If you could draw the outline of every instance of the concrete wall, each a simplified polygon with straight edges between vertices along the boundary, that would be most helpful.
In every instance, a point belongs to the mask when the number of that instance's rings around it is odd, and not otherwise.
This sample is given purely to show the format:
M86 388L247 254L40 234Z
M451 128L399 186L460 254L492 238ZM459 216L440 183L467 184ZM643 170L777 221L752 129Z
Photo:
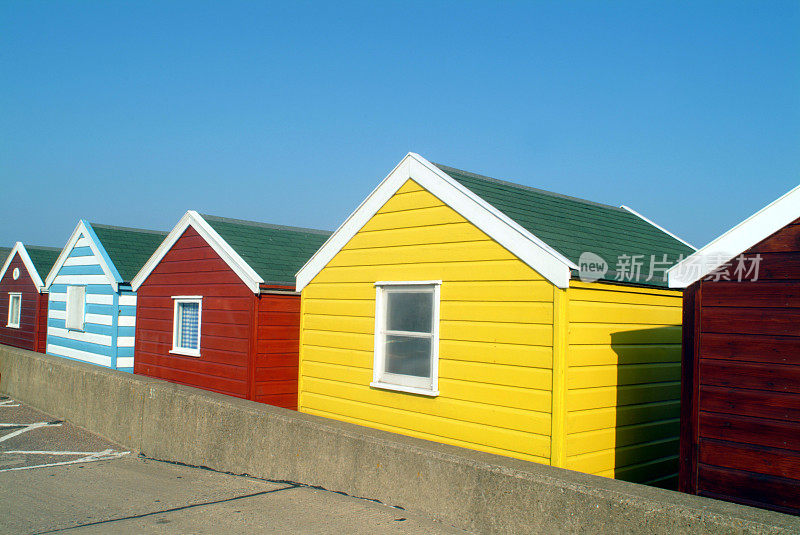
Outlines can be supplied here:
M424 512L447 523L478 532L601 533L800 533L800 518L613 480L398 435L274 407L0 345L0 391L58 417L63 418L151 457L272 479L297 481Z

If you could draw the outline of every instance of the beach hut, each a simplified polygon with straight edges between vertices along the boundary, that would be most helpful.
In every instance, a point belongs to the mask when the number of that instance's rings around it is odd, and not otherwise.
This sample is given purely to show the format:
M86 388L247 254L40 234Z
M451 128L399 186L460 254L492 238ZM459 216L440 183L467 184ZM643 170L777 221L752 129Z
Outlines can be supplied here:
M294 290L294 275L329 236L331 232L216 217L188 210L132 281L132 286L138 297L135 355L135 373L292 409L297 406L297 374L300 298Z
M666 288L665 269L694 248L630 209L595 203L436 165L413 153L407 155L297 274L297 289L302 292L299 410L408 435L600 475L668 486L676 484L678 443L681 293Z
M166 236L165 232L97 224L81 220L47 276L45 286L49 293L46 353L125 371L133 372L136 301L136 296L130 286L130 281Z
M800 190L799 186L707 245L669 271L669 285L684 290L680 490L685 492L800 514Z
M0 273L0 343L39 352L45 352L48 295L45 289L43 279L49 272L60 252L57 248L26 245L18 241L8 252Z

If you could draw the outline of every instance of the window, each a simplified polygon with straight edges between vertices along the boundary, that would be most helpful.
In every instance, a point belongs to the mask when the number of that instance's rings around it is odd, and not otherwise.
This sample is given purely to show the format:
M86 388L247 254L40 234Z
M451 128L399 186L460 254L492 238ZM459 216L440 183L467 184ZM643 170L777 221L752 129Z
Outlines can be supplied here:
M81 331L84 329L85 297L86 290L85 286L68 286L66 300L66 328L69 330L77 330Z
M202 309L202 296L174 296L173 349L169 352L183 355L192 356L200 356L201 317Z
M373 380L370 386L433 396L438 395L438 338L440 281L424 281L420 282L376 282L376 314Z
M18 328L20 327L21 306L21 293L9 293L9 307L7 327Z

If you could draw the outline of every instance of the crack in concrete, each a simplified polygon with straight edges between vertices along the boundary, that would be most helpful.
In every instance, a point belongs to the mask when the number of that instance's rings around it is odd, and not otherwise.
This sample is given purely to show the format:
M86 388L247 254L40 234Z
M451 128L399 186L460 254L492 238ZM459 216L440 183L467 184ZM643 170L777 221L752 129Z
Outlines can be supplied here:
M155 515L175 512L188 509L240 500L269 494L292 489L298 488L302 485L289 485L285 487L239 496L206 502L192 504L145 513L123 517L91 522L68 527L36 532L36 535L61 532L77 529L85 527L110 523L142 518Z
M217 473L241 477L278 484L286 484L309 489L320 490L375 503L400 510L405 510L403 506L385 504L381 500L349 494L343 491L332 490L318 485L314 485L288 480L281 480L264 478L245 473L236 473L228 471L218 470L207 466L190 464L177 461L167 460L150 457L143 453L139 453L138 457L150 460L160 462L201 469Z

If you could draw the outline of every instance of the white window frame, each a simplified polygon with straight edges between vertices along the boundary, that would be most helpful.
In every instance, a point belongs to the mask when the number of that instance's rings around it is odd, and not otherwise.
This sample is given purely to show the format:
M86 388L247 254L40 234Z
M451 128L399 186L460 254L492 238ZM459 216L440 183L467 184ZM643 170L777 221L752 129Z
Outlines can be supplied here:
M200 357L202 321L202 296L172 296L174 305L173 318L173 346L169 353L181 355L185 356ZM182 303L198 303L198 316L197 349L186 348L178 346L179 332L179 305Z
M434 397L439 395L438 384L439 342L440 296L441 280L429 281L381 281L374 283L376 290L376 301L374 347L373 380L370 384L371 387L417 394ZM388 292L418 292L422 290L429 290L433 292L432 331L430 335L431 343L431 375L430 379L400 374L393 374L385 371L385 351L387 334L397 334L409 336L419 336L420 333L411 333L403 331L387 332L386 328Z
M86 286L80 285L72 285L67 287L65 309L65 328L69 331L78 331L83 332L85 329L86 303ZM70 304L75 307L75 299L70 300L70 295L77 289L81 288L83 292L83 301L81 304L82 310L80 326L70 325L70 314L71 308Z
M9 292L9 302L8 319L6 327L13 328L20 328L21 315L22 297L20 292ZM19 303L17 311L17 315L16 322L12 322L12 312L13 308L12 305L14 299L18 299Z

